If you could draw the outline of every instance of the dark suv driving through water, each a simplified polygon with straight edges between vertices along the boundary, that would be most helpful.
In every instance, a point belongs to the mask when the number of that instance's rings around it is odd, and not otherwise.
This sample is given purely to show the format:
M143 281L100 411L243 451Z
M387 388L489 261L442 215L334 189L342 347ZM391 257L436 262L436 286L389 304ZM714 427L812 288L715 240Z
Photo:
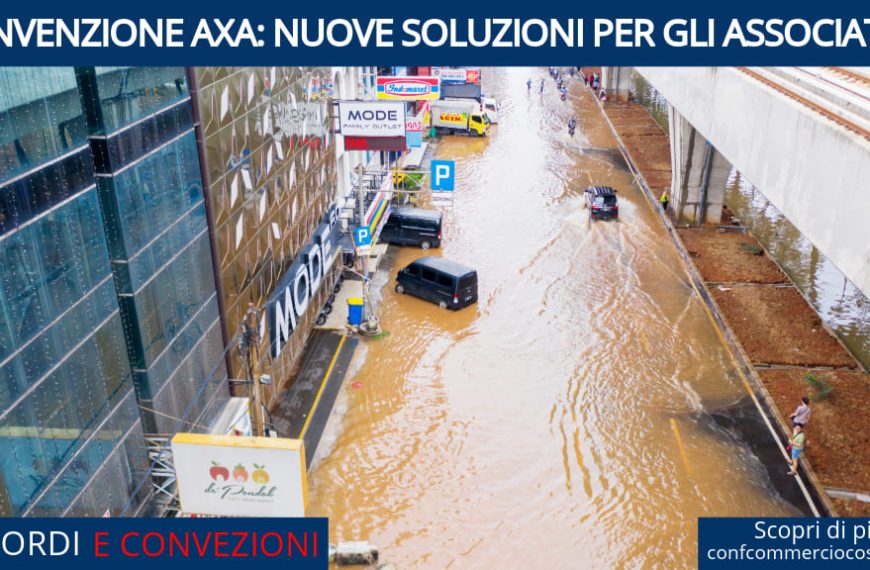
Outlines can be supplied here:
M586 206L590 211L590 215L592 219L618 219L619 211L618 200L616 194L616 190L610 187L602 186L592 186L585 189L584 196Z

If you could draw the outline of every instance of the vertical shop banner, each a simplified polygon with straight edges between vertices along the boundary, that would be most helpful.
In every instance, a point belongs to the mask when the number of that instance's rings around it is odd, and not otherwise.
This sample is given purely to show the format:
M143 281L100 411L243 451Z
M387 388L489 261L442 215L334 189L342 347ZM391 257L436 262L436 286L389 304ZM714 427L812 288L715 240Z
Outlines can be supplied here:
M422 144L425 111L422 110L413 116L408 118L406 124L406 139L408 148L419 148Z

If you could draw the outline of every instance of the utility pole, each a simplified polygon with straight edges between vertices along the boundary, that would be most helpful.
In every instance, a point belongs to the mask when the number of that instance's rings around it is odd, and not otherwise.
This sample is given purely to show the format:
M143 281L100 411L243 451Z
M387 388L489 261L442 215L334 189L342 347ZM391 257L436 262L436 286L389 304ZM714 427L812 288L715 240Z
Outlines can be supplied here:
M368 255L359 255L360 265L360 269L363 279L362 288L363 310L362 320L365 324L368 319L367 314L370 314L369 302L367 293L368 273ZM358 180L357 191L358 189L357 197L359 221L360 226L364 226L365 210L365 193L362 182L362 176Z
M242 345L243 353L246 357L246 364L247 380L251 387L251 404L253 432L254 436L264 436L264 421L259 366L259 346L260 342L259 325L259 312L255 307L253 303L249 303L243 323L243 332Z

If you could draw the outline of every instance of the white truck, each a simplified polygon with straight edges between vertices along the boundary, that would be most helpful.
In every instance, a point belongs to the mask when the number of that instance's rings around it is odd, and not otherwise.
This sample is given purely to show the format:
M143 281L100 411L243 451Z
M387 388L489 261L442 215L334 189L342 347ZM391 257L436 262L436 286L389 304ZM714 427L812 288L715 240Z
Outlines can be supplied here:
M460 133L475 136L486 136L489 130L490 122L486 115L482 110L480 103L474 100L444 99L445 100L434 101L431 106L432 120L432 125L439 133Z
M488 97L481 97L481 105L485 114L488 118L491 124L498 124L499 106L496 99Z

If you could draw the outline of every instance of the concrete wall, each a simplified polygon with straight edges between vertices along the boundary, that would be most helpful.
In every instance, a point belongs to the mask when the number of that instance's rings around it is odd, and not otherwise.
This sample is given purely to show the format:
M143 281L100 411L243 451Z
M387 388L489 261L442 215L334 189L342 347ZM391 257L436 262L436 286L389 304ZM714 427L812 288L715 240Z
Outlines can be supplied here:
M670 200L676 224L696 224L701 223L720 224L724 200L725 187L732 167L719 151L672 106L669 107L669 132L672 167L672 184L670 194Z
M663 96L793 223L800 231L866 295L870 296L870 149L870 141L846 129L734 68L680 68L638 67L637 71L661 92Z
M601 67L601 85L607 92L608 97L622 100L626 100L629 91L631 87L631 67Z

